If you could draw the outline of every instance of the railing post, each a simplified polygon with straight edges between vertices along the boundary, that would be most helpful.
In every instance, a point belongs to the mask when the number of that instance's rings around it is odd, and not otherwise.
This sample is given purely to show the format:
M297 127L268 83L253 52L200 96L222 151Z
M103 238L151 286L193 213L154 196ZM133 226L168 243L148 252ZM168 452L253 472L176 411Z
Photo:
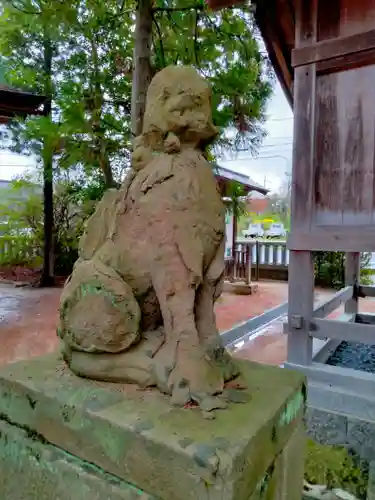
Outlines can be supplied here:
M259 242L257 239L256 244L256 273L255 280L258 281L259 281L259 275L260 255L259 246Z
M246 252L247 263L246 264L246 284L250 285L252 276L251 277L252 269L252 253L251 248L249 244L247 244L246 247L247 251Z
M345 303L345 313L350 313L358 314L358 287L360 283L360 260L361 256L359 252L351 252L345 254L345 282L346 286L350 285L353 286L353 297Z

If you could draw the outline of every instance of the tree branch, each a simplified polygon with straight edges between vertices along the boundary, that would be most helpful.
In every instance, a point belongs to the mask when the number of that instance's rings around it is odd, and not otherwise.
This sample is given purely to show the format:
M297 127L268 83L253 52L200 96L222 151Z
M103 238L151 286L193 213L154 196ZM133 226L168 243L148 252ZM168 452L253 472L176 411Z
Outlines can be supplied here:
M166 66L165 61L165 56L163 43L162 39L162 35L160 27L154 15L154 13L152 13L152 18L157 30L159 39L159 44L161 59L162 66L163 68Z
M192 6L182 7L157 7L153 9L153 12L182 12L191 10L202 11L206 8L204 6L196 5L190 5Z
M42 13L39 11L28 11L21 8L16 5L14 4L16 3L11 2L11 6L16 10L25 14L30 15L39 15Z
M198 23L199 17L198 10L196 10L195 13L195 18L194 37L194 47L195 61L197 65L199 65L198 50L197 38L198 36Z

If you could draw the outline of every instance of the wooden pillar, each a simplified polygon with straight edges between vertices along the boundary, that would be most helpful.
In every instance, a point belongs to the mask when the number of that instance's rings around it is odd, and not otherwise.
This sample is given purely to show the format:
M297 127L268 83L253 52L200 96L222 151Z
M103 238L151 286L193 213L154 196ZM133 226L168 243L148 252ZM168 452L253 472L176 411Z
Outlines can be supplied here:
M313 315L314 299L314 265L312 252L306 251L291 251L289 263L288 309L288 363L303 365L311 364L312 360L312 339L309 334L309 326Z
M302 235L309 231L313 206L313 188L314 178L313 173L315 134L315 103L316 63L296 68L294 84L294 140L291 193L291 236ZM310 322L312 318L314 305L314 264L312 251L295 251L292 246L290 250L290 256L288 274L289 289L288 298L288 363L303 365L312 364L312 339L309 334ZM296 5L296 33L295 37L296 47L308 46L317 42L317 0L297 0Z
M345 303L345 313L358 313L358 287L360 283L360 264L361 254L358 252L349 252L345 254L345 284L353 286L353 297Z

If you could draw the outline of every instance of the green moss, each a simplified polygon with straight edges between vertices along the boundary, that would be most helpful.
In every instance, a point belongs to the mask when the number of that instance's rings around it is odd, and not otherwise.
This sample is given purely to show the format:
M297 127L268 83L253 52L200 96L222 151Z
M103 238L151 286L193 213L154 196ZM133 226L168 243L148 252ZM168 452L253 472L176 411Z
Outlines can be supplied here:
M351 493L361 499L365 499L368 480L368 476L366 471L360 469L348 452L344 447L323 445L317 443L311 440L307 440L307 451L305 461L305 479L312 484L325 484L332 488L340 488Z

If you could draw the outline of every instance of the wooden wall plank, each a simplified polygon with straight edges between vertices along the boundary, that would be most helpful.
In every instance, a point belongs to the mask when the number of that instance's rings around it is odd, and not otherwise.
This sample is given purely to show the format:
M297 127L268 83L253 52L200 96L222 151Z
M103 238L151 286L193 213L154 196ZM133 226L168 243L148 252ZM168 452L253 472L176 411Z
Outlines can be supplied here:
M315 211L314 222L317 224L342 224L342 214L343 192L339 187L342 183L342 177L340 157L340 141L341 139L337 97L337 75L328 75L317 78L316 88L316 128L315 135L316 139L314 161L314 179Z
M357 232L361 232L361 226L368 226L374 222L375 206L375 117L375 66L369 66L340 73L318 76L316 86L317 92L316 101L317 105L316 116L316 152L314 160L314 189L315 197L314 216L311 230L320 225L339 225L352 226L351 230L357 227Z
M345 177L343 199L343 225L349 225L353 224L357 226L371 224L373 217L373 205L374 195L373 191L374 175L373 159L374 155L374 122L375 88L374 84L375 74L375 66L369 66L338 74L338 99L345 115L341 121L342 139L345 145L344 155L342 159L342 170Z
M340 36L347 36L351 35L375 28L375 0L341 0L340 25Z
M317 37L318 41L327 40L339 36L340 25L341 9L341 0L318 0L318 20Z

